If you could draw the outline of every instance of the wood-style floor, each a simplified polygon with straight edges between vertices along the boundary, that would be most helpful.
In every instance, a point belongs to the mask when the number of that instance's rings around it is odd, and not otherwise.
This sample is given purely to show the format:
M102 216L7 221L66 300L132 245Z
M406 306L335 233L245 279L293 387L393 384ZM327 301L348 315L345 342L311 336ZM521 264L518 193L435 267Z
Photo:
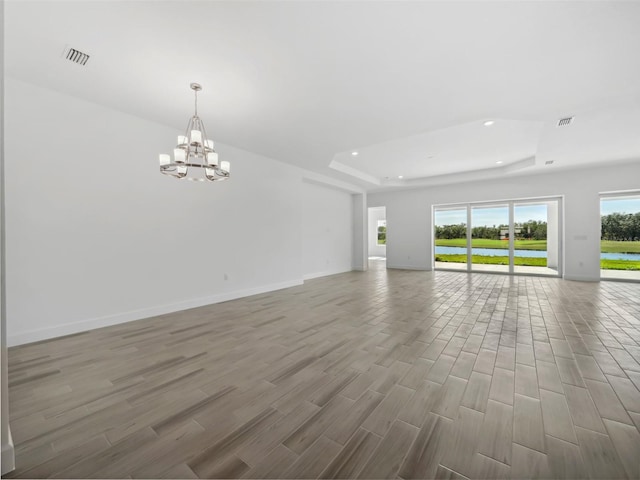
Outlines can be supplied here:
M377 262L369 272L354 272L313 280L298 287L9 349L11 427L17 451L17 469L9 477L108 478L463 478L640 478L640 283L578 283L558 279L449 272L387 271Z

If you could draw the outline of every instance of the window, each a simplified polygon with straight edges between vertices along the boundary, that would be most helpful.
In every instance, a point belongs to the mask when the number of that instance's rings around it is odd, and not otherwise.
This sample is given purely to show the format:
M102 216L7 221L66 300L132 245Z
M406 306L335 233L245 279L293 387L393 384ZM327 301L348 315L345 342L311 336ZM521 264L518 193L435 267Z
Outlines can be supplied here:
M386 220L378 220L377 223L377 241L378 245L386 245Z

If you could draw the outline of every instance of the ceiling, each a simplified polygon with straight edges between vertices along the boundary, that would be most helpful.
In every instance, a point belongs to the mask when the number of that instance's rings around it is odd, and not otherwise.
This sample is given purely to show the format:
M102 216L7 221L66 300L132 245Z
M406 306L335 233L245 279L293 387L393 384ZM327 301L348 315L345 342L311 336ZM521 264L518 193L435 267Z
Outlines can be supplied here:
M192 112L191 81L202 83L199 110L211 138L373 190L536 172L640 158L640 2L576 2L256 1L48 1L8 0L5 4L5 58L7 75L104 105L182 130ZM85 68L63 60L62 53L67 44L92 55ZM570 127L556 127L559 117L576 116Z

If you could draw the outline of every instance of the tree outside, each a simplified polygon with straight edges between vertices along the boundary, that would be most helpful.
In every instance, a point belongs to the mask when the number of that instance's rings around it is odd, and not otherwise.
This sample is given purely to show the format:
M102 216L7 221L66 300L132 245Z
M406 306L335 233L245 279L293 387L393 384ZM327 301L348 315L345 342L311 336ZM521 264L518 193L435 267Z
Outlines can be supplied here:
M378 245L386 245L386 226L378 226L377 235L377 241Z

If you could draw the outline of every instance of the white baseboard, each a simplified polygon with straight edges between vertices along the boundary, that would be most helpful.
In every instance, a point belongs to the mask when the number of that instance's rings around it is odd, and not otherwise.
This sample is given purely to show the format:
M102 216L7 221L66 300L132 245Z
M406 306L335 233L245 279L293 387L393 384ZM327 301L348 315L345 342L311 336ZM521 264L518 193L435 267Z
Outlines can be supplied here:
M316 278L344 273L352 271L352 269L340 269L342 270L331 271L315 272L317 273L307 274L303 275L303 280L310 280Z
M302 280L291 280L237 291L187 300L171 304L147 308L70 323L34 330L27 331L7 336L7 346L15 346L72 334L94 329L165 314L236 299L269 292L304 284Z
M590 282L599 282L600 278L599 277L587 276L573 275L569 275L565 274L562 279L575 281Z
M388 263L387 264L387 269L400 269L407 270L426 271L430 271L433 270L429 267L410 266L396 265L392 265Z
M9 443L2 445L1 452L1 474L4 475L9 472L13 471L15 468L15 459L14 446L12 440L11 433L9 429L9 437L8 439Z
M329 275L328 273L324 272L318 272L316 273L308 274L304 274L303 276L303 280L305 281L313 279L318 278Z

